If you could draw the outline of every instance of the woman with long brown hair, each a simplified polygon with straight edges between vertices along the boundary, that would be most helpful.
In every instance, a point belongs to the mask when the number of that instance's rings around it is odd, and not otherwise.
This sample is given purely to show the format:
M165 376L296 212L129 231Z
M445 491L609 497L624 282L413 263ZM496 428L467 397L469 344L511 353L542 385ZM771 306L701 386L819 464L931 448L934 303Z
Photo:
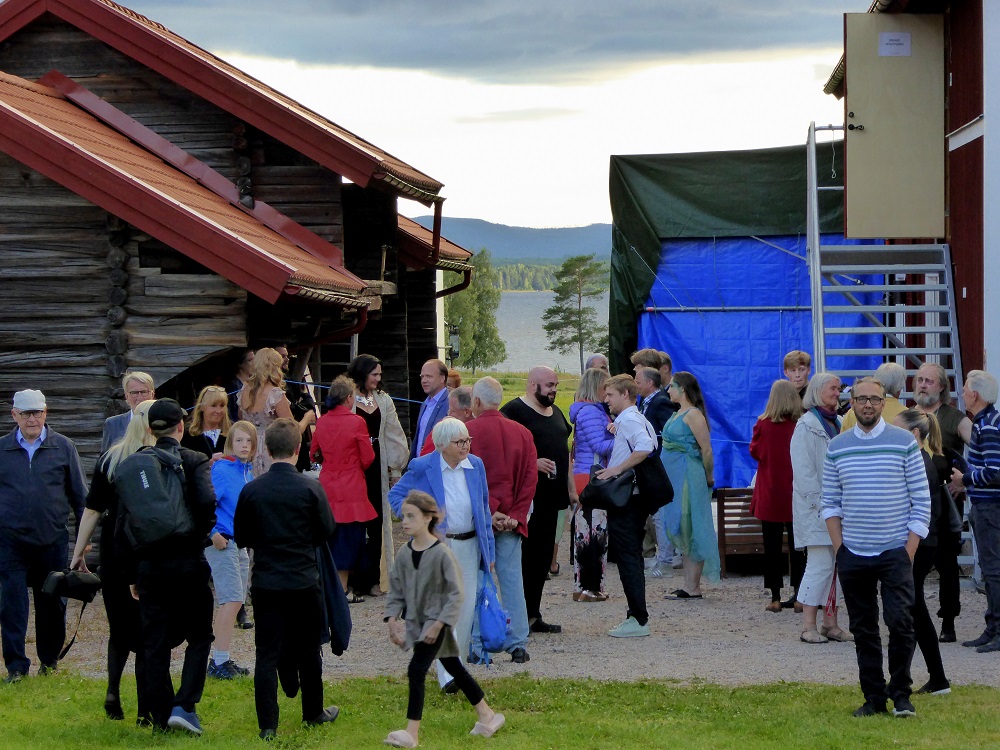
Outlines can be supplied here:
M668 396L679 408L664 426L660 458L669 477L675 493L674 501L666 507L665 518L667 533L675 548L682 553L685 585L669 594L668 599L689 600L702 598L700 583L703 575L713 582L720 579L720 559L711 506L711 495L714 484L712 448L704 399L697 379L688 371L675 372L668 386Z

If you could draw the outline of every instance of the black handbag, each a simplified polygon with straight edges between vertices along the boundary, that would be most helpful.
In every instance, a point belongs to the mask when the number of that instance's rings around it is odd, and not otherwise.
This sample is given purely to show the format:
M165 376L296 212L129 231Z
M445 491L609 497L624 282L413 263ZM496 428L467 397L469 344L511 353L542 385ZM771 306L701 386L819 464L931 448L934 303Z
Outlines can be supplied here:
M580 502L588 508L604 510L622 510L630 500L635 486L635 473L631 468L617 476L602 480L596 477L597 472L601 471L605 468L599 465L593 465L590 471L590 481L580 495Z
M657 451L655 451L634 468L635 476L641 499L648 514L652 515L662 507L672 502L674 495L674 490Z

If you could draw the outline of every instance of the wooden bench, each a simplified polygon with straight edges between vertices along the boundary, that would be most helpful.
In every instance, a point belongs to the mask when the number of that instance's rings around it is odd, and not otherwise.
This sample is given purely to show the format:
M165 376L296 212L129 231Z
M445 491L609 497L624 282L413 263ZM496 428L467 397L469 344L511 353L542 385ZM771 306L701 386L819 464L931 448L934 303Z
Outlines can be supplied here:
M750 504L753 493L753 488L720 488L717 492L716 502L717 508L717 531L721 570L721 575L725 578L727 571L727 556L738 555L763 555L764 551L761 522L750 513ZM787 537L783 546L787 552Z

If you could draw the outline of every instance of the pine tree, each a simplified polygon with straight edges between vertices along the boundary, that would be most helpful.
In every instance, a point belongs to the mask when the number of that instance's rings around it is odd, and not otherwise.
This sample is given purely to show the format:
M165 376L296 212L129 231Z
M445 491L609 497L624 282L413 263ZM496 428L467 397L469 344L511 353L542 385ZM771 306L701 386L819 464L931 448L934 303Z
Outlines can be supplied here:
M609 269L605 263L594 261L595 254L570 257L555 273L555 296L553 305L546 309L544 326L549 342L549 349L565 354L577 349L579 353L581 373L584 366L584 353L588 350L594 351L608 340L607 326L598 323L596 309L586 303L607 293L609 286Z
M460 340L459 355L455 363L472 370L473 374L480 368L488 368L505 360L507 355L504 341L500 337L496 322L496 313L501 300L501 283L500 274L493 266L490 252L484 248L475 254L471 262L475 269L470 286L466 289L445 298L445 319L447 323L458 327ZM457 283L457 274L448 273L452 277L446 285Z

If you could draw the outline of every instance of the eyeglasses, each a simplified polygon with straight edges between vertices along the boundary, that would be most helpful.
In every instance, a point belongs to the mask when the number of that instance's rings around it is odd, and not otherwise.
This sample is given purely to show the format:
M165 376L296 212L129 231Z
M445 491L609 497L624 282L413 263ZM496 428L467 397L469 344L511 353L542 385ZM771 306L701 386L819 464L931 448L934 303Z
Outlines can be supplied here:
M451 444L461 448L471 447L472 437L456 440L451 441Z
M127 391L127 395L133 397L141 397L151 395L152 391L148 389L140 390Z
M45 413L45 410L17 410L18 416L26 420L35 419L39 419L43 417Z
M870 404L874 406L879 406L884 402L884 398L876 396L857 396L852 399L859 404L864 405Z

